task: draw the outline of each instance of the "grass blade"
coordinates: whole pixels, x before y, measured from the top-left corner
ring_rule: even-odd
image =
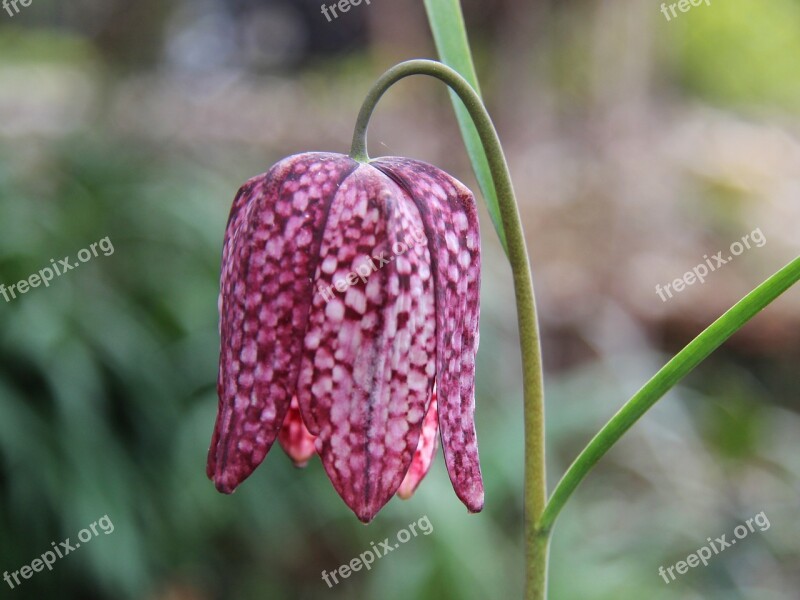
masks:
[[[466,79],[480,96],[480,91],[477,76],[475,71],[459,0],[425,0],[424,3],[440,60],[455,70]],[[451,97],[462,136],[491,219],[506,253],[508,254],[505,230],[502,223],[497,199],[488,162],[477,131],[466,108],[456,94],[450,90]]]
[[[666,393],[747,322],[774,300],[800,280],[800,256],[781,269],[752,291],[714,322],[677,354],[642,387],[611,419],[589,443],[572,464],[555,489],[540,520],[539,527],[541,532],[549,532],[557,516],[578,485],[594,466],[635,422],[641,417]]]

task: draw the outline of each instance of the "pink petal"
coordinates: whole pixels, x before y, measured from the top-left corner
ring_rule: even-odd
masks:
[[[409,499],[429,470],[436,452],[438,433],[438,420],[436,394],[434,390],[429,407],[424,420],[421,435],[410,467],[397,493],[402,499]]]
[[[222,264],[220,311],[221,354],[218,384],[219,411],[208,459],[207,472],[221,492],[230,493],[261,463],[272,444],[284,419],[295,387],[305,328],[312,295],[311,280],[318,264],[319,247],[329,204],[340,183],[358,165],[346,156],[331,154],[305,154],[286,158],[265,174],[250,180],[241,188],[232,208],[225,237]]]
[[[315,442],[316,436],[310,433],[304,424],[296,397],[293,397],[278,436],[279,443],[296,467],[304,467],[315,453]]]
[[[310,316],[297,392],[300,406],[310,431],[319,435],[316,445],[325,469],[338,493],[362,521],[368,522],[398,489],[413,459],[434,381],[435,320],[430,255],[422,236],[419,210],[396,184],[369,165],[361,165],[341,186],[331,207],[321,249],[321,262],[314,281],[316,289]],[[364,276],[351,275],[360,269]]]
[[[391,176],[414,200],[420,212],[429,242],[436,295],[437,345],[436,383],[440,426],[445,459],[454,490],[470,511],[477,512],[483,508],[484,491],[479,462],[474,420],[474,396],[475,362],[479,337],[480,245],[476,205],[472,193],[462,184],[436,167],[414,160],[392,157],[375,160],[370,164]]]

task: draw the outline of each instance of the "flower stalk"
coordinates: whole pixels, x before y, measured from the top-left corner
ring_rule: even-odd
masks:
[[[539,332],[531,272],[526,244],[512,182],[503,150],[493,123],[480,97],[465,79],[454,70],[441,63],[428,60],[412,60],[395,65],[379,78],[368,92],[357,119],[350,156],[359,162],[368,162],[367,143],[367,131],[370,118],[379,100],[388,89],[397,82],[412,75],[425,75],[436,78],[450,87],[460,98],[474,122],[487,157],[498,199],[503,226],[505,230],[516,301],[523,375],[525,448],[524,517],[525,529],[526,567],[525,596],[527,600],[542,600],[546,598],[549,531],[540,531],[537,524],[545,508],[546,493],[544,411],[543,381]]]
[[[486,155],[498,201],[514,283],[523,371],[525,450],[524,513],[526,558],[525,600],[545,600],[547,596],[547,581],[549,541],[556,518],[583,478],[628,429],[667,392],[748,321],[800,279],[800,258],[796,258],[752,291],[707,328],[674,357],[643,386],[597,434],[575,460],[559,483],[548,501],[546,495],[545,446],[543,384],[539,332],[529,260],[518,208],[506,160],[496,131],[481,98],[465,79],[447,65],[428,60],[412,60],[397,65],[386,72],[370,89],[358,116],[350,156],[359,162],[369,163],[366,138],[369,120],[380,98],[395,83],[406,77],[419,74],[434,77],[449,86],[462,101],[475,125]]]

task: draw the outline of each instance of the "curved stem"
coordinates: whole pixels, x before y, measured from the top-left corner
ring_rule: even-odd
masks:
[[[358,115],[350,157],[362,162],[368,162],[367,145],[367,131],[369,120],[380,98],[396,82],[406,77],[419,74],[434,77],[445,83],[460,97],[475,124],[486,153],[498,199],[501,216],[507,239],[508,255],[512,270],[516,300],[522,360],[524,397],[525,459],[524,510],[526,553],[526,599],[531,600],[546,599],[548,534],[539,532],[536,525],[545,507],[546,494],[543,384],[538,326],[532,280],[526,244],[510,175],[499,139],[491,119],[478,94],[457,72],[443,64],[427,60],[412,60],[397,65],[386,72],[371,88]]]
[[[555,489],[541,518],[539,526],[544,533],[549,533],[559,513],[578,485],[592,468],[629,428],[667,392],[734,333],[766,306],[800,279],[800,256],[788,264],[757,287],[720,317],[677,354],[636,393],[597,434],[571,465]]]

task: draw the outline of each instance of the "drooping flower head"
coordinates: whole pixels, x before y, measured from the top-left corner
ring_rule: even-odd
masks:
[[[479,231],[474,196],[465,186],[434,166],[404,158],[383,158],[364,164],[340,154],[310,153],[289,157],[242,186],[234,202],[225,235],[219,305],[221,345],[218,385],[219,411],[208,459],[208,474],[221,492],[230,493],[261,463],[277,436],[296,464],[304,464],[316,450],[337,492],[362,521],[369,522],[395,492],[408,497],[426,473],[435,452],[436,428],[440,430],[446,465],[457,495],[472,513],[482,510],[484,496],[473,417],[475,365],[478,340],[480,261]]]

